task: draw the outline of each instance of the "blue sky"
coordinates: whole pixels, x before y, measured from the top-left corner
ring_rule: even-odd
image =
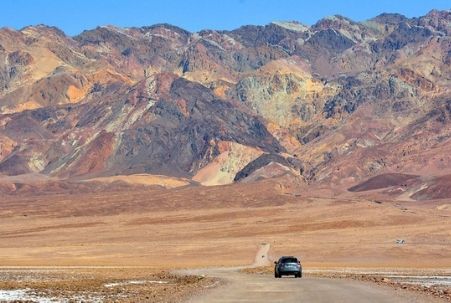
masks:
[[[233,29],[245,24],[265,24],[277,20],[296,20],[310,25],[323,17],[335,14],[340,14],[358,21],[367,19],[384,12],[395,12],[411,17],[423,15],[432,9],[450,9],[450,0],[311,0],[307,1],[299,0],[169,0],[37,0],[1,0],[1,10],[0,27],[10,27],[18,29],[28,25],[45,24],[59,27],[70,35],[75,35],[86,29],[90,29],[100,25],[111,24],[124,27],[151,25],[157,23],[168,23],[182,27],[190,31],[198,31],[202,29]]]

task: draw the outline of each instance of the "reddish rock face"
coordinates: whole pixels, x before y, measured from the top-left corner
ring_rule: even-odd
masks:
[[[113,133],[110,133],[103,130],[96,137],[83,151],[84,155],[79,158],[79,160],[74,162],[67,171],[66,173],[72,176],[85,175],[94,175],[107,169],[108,160],[111,156],[114,149],[114,143],[115,137]]]
[[[450,11],[433,11],[425,16],[411,19],[395,14],[384,14],[361,23],[339,16],[325,18],[310,27],[294,22],[277,22],[264,26],[244,26],[232,31],[205,30],[195,34],[167,24],[138,28],[97,27],[70,38],[56,28],[43,26],[27,27],[19,31],[0,29],[0,174],[9,175],[36,173],[65,178],[82,178],[113,175],[144,173],[191,178],[204,168],[201,181],[208,185],[207,175],[219,182],[230,180],[243,182],[284,175],[309,183],[321,183],[352,186],[368,178],[382,174],[433,175],[451,172],[451,161],[445,152],[451,146],[451,90],[451,39],[449,34],[451,15]],[[245,157],[236,153],[241,150],[247,153]],[[223,174],[216,178],[214,172]]]

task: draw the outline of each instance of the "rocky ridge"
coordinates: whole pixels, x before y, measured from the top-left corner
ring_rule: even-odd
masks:
[[[355,22],[343,16],[326,17],[310,27],[297,22],[276,22],[263,26],[247,25],[231,31],[204,30],[194,34],[166,23],[138,28],[99,27],[70,38],[57,28],[40,25],[16,30],[0,28],[0,175],[40,174],[60,179],[75,180],[119,175],[148,174],[184,178],[206,185],[246,182],[271,177],[290,176],[302,184],[326,184],[350,187],[368,178],[387,173],[439,176],[451,173],[451,159],[446,151],[450,148],[451,90],[451,11],[431,11],[425,17],[409,18],[395,14],[383,14],[363,22]]]

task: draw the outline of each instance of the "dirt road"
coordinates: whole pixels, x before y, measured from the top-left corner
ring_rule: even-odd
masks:
[[[291,303],[306,302],[312,303],[347,302],[371,302],[386,303],[444,302],[431,297],[378,285],[371,283],[343,279],[331,279],[310,277],[299,279],[288,277],[277,279],[270,275],[247,274],[241,271],[241,267],[231,268],[202,269],[182,271],[183,274],[203,275],[216,278],[222,281],[222,285],[204,292],[190,299],[187,303],[211,303],[244,302],[272,303],[277,302]],[[256,254],[254,263],[251,267],[268,265],[270,261],[269,251],[271,246],[263,242]]]
[[[242,273],[237,269],[210,269],[208,270],[190,271],[190,273],[202,274],[221,279],[224,284],[216,288],[208,290],[197,296],[189,300],[188,303],[208,303],[245,302],[279,302],[290,303],[307,302],[311,303],[332,302],[377,302],[381,303],[386,302],[394,303],[409,302],[443,302],[432,298],[405,291],[395,290],[391,288],[379,286],[375,284],[349,280],[330,279],[320,278],[306,278],[298,279],[286,277],[280,279],[276,279],[269,275],[253,275]]]

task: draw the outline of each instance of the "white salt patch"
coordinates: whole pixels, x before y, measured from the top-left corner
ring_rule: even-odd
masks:
[[[0,301],[2,302],[25,301],[31,301],[41,303],[48,303],[63,302],[53,298],[41,297],[37,295],[30,292],[30,289],[19,289],[17,290],[0,290]]]
[[[119,286],[132,285],[151,284],[168,284],[168,282],[167,281],[163,281],[145,280],[133,280],[129,281],[121,282],[110,283],[104,284],[104,287],[110,288]]]
[[[19,300],[26,296],[26,291],[24,290],[0,290],[0,301],[8,301]]]
[[[19,289],[15,290],[0,290],[0,302],[30,301],[38,303],[59,303],[80,302],[84,302],[99,303],[103,301],[98,297],[79,295],[75,295],[68,298],[61,298],[49,297],[41,296],[35,293],[30,289]]]
[[[205,286],[205,288],[211,288],[216,287],[219,283],[219,281],[215,281],[213,284]]]
[[[397,275],[387,276],[394,281],[404,284],[412,284],[416,285],[433,286],[451,286],[451,277],[449,276],[416,276]]]
[[[432,286],[440,286],[451,287],[451,274],[448,269],[445,270],[444,275],[414,275],[407,275],[400,272],[386,271],[376,271],[342,270],[341,271],[335,270],[314,270],[305,270],[305,272],[314,273],[340,273],[347,274],[349,273],[354,274],[371,275],[388,278],[395,282],[401,283],[402,284],[421,285],[429,287]]]

